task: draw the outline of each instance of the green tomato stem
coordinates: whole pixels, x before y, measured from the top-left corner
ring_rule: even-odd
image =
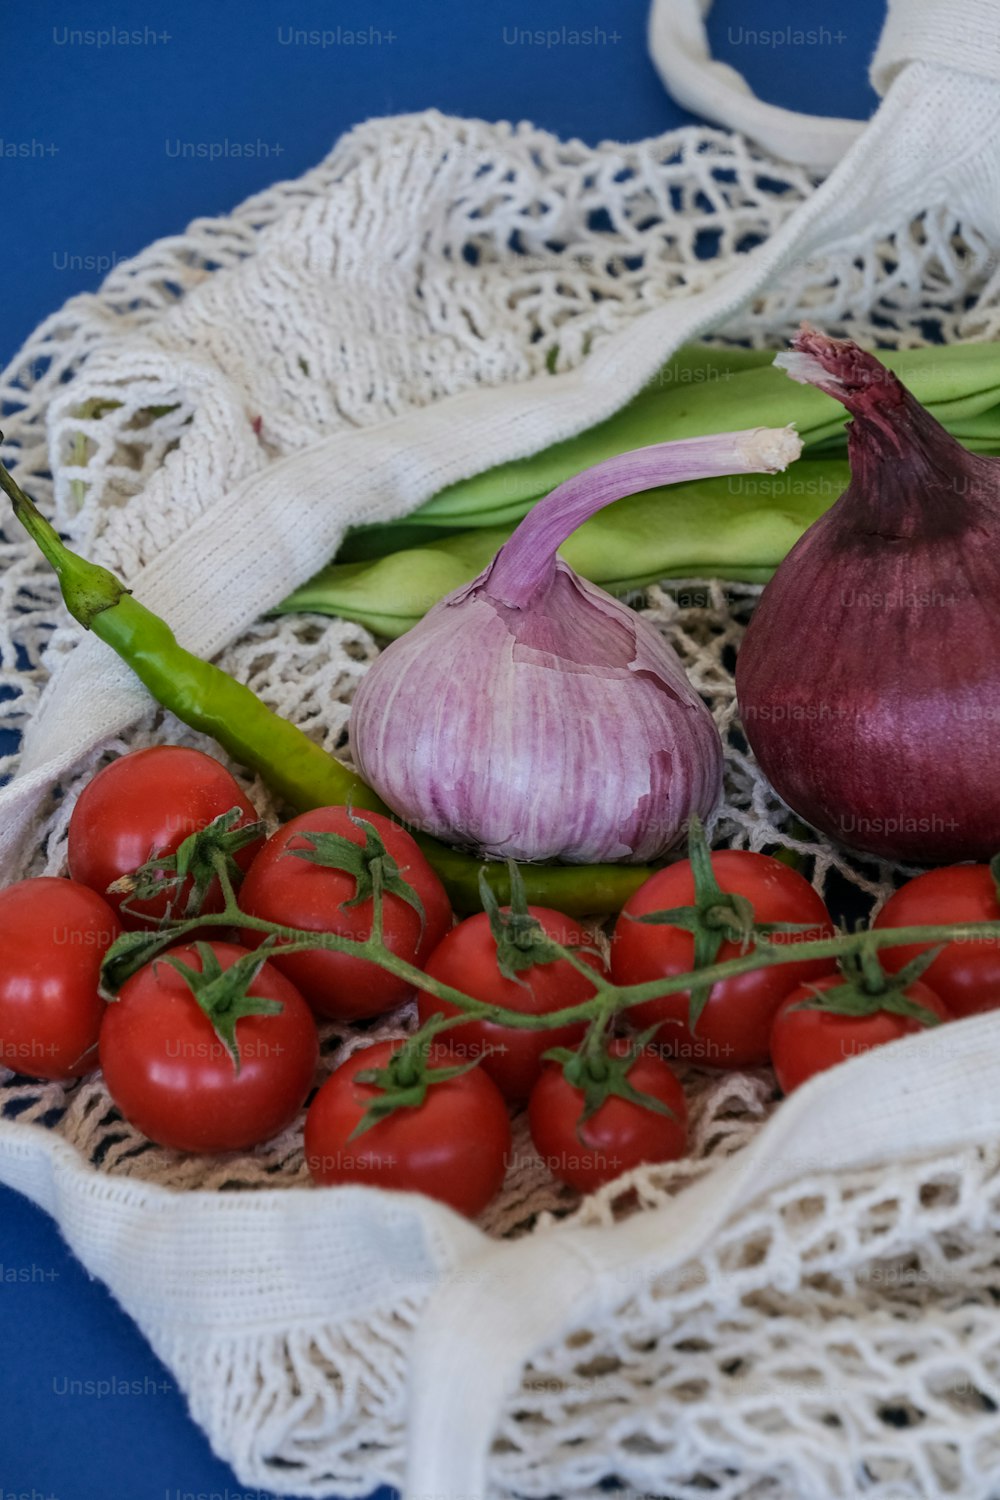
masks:
[[[710,985],[773,965],[835,959],[872,949],[990,939],[1000,941],[1000,921],[874,929],[815,940],[775,943],[760,935],[751,953],[675,976],[627,986],[616,985],[584,963],[572,950],[553,943],[558,952],[592,981],[595,993],[586,1000],[545,1014],[531,1015],[478,999],[437,980],[389,950],[373,935],[361,942],[334,934],[291,928],[242,913],[230,881],[224,886],[225,910],[172,924],[178,940],[200,927],[223,923],[270,935],[281,941],[281,952],[294,953],[320,949],[346,953],[372,962],[413,987],[455,1005],[464,1015],[450,1019],[449,1026],[474,1018],[522,1030],[551,1030],[577,1021],[600,1022],[606,1016],[609,1021],[632,1006],[688,990],[694,984]],[[427,1037],[423,1027],[414,1037]]]

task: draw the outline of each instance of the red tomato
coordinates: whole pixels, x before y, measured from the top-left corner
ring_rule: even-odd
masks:
[[[231,774],[216,760],[199,750],[165,744],[131,752],[102,769],[85,788],[72,811],[68,832],[68,858],[71,877],[101,893],[115,907],[128,930],[154,927],[167,910],[168,894],[143,903],[132,902],[133,911],[121,910],[125,896],[107,892],[111,884],[151,860],[174,854],[186,838],[237,806],[243,811],[237,827],[256,821],[257,813]],[[237,863],[245,870],[264,843],[263,838],[237,853]],[[221,894],[215,882],[208,890],[202,909],[209,912],[221,909]],[[190,887],[186,883],[174,897],[174,908],[181,911]]]
[[[289,821],[272,836],[254,862],[241,887],[240,906],[247,914],[299,929],[334,933],[360,942],[371,936],[371,898],[349,906],[357,888],[355,876],[340,869],[323,867],[288,852],[311,847],[303,833],[333,833],[363,846],[366,833],[344,806],[334,806],[313,810]],[[411,986],[369,961],[322,949],[284,956],[278,946],[271,959],[291,979],[319,1015],[349,1022],[392,1010],[412,993]],[[426,916],[422,935],[418,912],[397,894],[384,897],[384,941],[393,953],[420,968],[451,925],[452,915],[445,889],[410,835],[387,817],[368,811],[353,815],[372,824],[404,878],[418,893]],[[250,946],[259,944],[262,935],[247,931],[242,938]]]
[[[947,923],[967,923],[1000,920],[1000,907],[993,878],[987,865],[958,865],[933,870],[906,883],[888,900],[873,925],[877,929]],[[961,1017],[1000,1007],[1000,938],[948,943],[921,977],[939,996],[954,1017]],[[884,969],[893,974],[933,944],[879,949],[879,956]]]
[[[105,952],[121,933],[121,923],[109,904],[89,888],[70,880],[43,877],[22,881],[0,892],[0,1065],[33,1077],[59,1080],[82,1076],[98,1067],[97,1042],[105,1004],[98,992],[101,963]]]
[[[795,990],[780,1007],[773,1021],[771,1036],[772,1061],[780,1087],[786,1095],[814,1074],[885,1044],[925,1029],[920,1021],[883,1010],[868,1016],[850,1016],[812,1009],[794,1010],[796,1003],[811,998],[816,990],[825,991],[844,983],[839,973],[821,978],[814,983]],[[938,996],[920,979],[910,984],[905,992],[906,996],[944,1021],[950,1020],[949,1012]]]
[[[528,1104],[532,1140],[554,1177],[587,1194],[640,1164],[668,1161],[684,1156],[687,1146],[687,1115],[683,1088],[666,1063],[647,1047],[639,1052],[626,1077],[633,1088],[662,1102],[673,1112],[673,1119],[620,1096],[612,1095],[582,1124],[583,1092],[568,1081],[559,1063],[546,1062]],[[619,1058],[627,1055],[629,1043],[622,1039],[611,1043],[611,1054]]]
[[[354,1054],[331,1075],[310,1105],[305,1124],[305,1158],[312,1177],[320,1184],[362,1183],[395,1190],[421,1192],[472,1218],[482,1212],[502,1186],[511,1143],[509,1118],[501,1093],[478,1066],[443,1082],[430,1085],[422,1105],[402,1108],[352,1140],[351,1136],[377,1092],[373,1085],[356,1082],[358,1072],[385,1067],[400,1041],[378,1043]],[[443,1055],[433,1061],[436,1068],[454,1060]]]
[[[318,1061],[318,1039],[313,1016],[292,983],[266,962],[248,993],[281,1002],[282,1010],[276,1014],[242,1016],[235,1025],[241,1063],[239,1071],[183,976],[164,960],[174,956],[199,973],[203,966],[196,948],[180,946],[153,960],[124,984],[116,1001],[108,1005],[100,1035],[100,1061],[109,1093],[125,1119],[158,1145],[193,1152],[219,1152],[249,1148],[276,1135],[294,1120],[312,1084]],[[233,943],[213,942],[209,945],[225,971],[249,951]]]
[[[504,977],[497,967],[497,948],[486,912],[467,918],[445,935],[424,966],[428,975],[481,1001],[498,1004],[526,1014],[541,1015],[584,1001],[594,994],[594,986],[565,960],[535,965],[519,972],[519,983]],[[474,1021],[444,1033],[452,1050],[461,1055],[482,1057],[481,1065],[510,1103],[525,1103],[541,1069],[542,1054],[553,1046],[572,1046],[583,1036],[585,1022],[543,1031],[527,1031],[483,1021]],[[560,913],[541,907],[527,908],[548,935],[563,946],[586,945],[591,941],[583,929]],[[421,1023],[434,1014],[456,1015],[459,1008],[422,991],[417,1000]],[[604,967],[595,953],[580,955],[597,970]]]
[[[663,1022],[658,1039],[675,1057],[720,1069],[739,1069],[767,1063],[770,1023],[783,998],[797,985],[835,969],[833,959],[783,964],[715,983],[693,1034],[687,1024],[690,1002],[687,990],[629,1008],[628,1019],[638,1030]],[[694,904],[695,890],[691,864],[686,859],[657,872],[627,902],[613,932],[611,971],[616,984],[631,985],[685,973],[693,969],[694,941],[692,933],[670,925],[646,925],[628,917]],[[776,940],[791,942],[833,936],[829,914],[820,896],[800,874],[772,857],[747,851],[718,851],[711,854],[712,869],[723,892],[748,897],[758,922],[806,923],[809,929],[799,934],[776,935]],[[726,940],[715,959],[719,963],[741,956],[740,944]]]

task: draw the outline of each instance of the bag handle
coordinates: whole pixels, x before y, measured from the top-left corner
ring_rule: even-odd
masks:
[[[755,95],[741,73],[728,64],[712,58],[704,20],[713,0],[653,0],[648,23],[648,46],[653,61],[669,94],[680,104],[699,116],[747,135],[775,157],[826,173],[837,163],[866,127],[863,121],[807,115],[764,102]]]
[[[924,0],[889,0],[889,11],[870,69],[871,81],[878,92],[884,95],[902,67],[910,61],[922,61],[1000,82],[1000,2],[994,0]]]
[[[713,0],[652,0],[648,29],[649,51],[667,90],[678,103],[702,117],[742,133],[781,159],[823,172],[830,171],[864,130],[866,122],[808,115],[765,103],[757,97],[737,69],[711,57],[705,21]],[[894,0],[889,0],[887,16],[870,69],[871,83],[883,97],[900,70],[909,62],[920,61],[1000,81],[1000,2],[994,0]]]

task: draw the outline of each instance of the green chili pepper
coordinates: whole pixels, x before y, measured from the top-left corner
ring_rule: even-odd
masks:
[[[213,737],[234,760],[259,774],[276,795],[298,812],[338,803],[388,813],[383,803],[365,782],[296,727],[265,706],[250,689],[182,647],[167,624],[136,600],[115,574],[73,553],[0,463],[0,486],[12,502],[14,513],[54,569],[69,613],[82,625],[108,644],[133,670],[157,701],[194,729]],[[644,866],[605,864],[593,866],[522,866],[529,902],[554,907],[572,916],[617,911],[653,871]],[[419,833],[415,839],[443,882],[454,906],[461,912],[480,910],[478,874],[485,867],[491,887],[501,901],[509,900],[509,875],[506,866],[484,862]]]
[[[651,866],[601,863],[588,865],[522,864],[517,866],[523,880],[528,902],[533,905],[548,907],[571,916],[603,915],[619,911],[629,898],[655,872]],[[491,889],[501,904],[510,904],[509,867],[499,862],[484,862],[422,834],[413,835],[448,891],[454,907],[461,913],[479,911],[482,907],[478,884],[479,871],[484,869]]]

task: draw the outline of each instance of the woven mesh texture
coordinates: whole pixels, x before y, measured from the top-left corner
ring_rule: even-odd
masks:
[[[455,392],[572,367],[639,316],[703,288],[779,228],[815,188],[806,173],[767,160],[736,136],[694,127],[639,145],[588,148],[534,131],[428,117],[363,126],[317,168],[116,267],[97,295],[75,298],[38,330],[3,378],[5,458],[16,459],[19,479],[79,547],[129,576],[196,520],[212,491],[342,428],[370,426]],[[578,1331],[536,1359],[502,1417],[491,1470],[497,1494],[588,1496],[611,1474],[630,1491],[753,1500],[851,1495],[989,1497],[1000,1468],[1000,1323],[995,1308],[1000,1233],[999,1152],[972,1149],[881,1171],[830,1174],[819,1159],[798,1162],[795,1183],[728,1226],[705,1253],[660,1280],[622,1289],[621,1305],[601,1325]],[[407,1351],[428,1287],[415,1280],[363,1317],[242,1336],[212,1328],[175,1338],[151,1312],[143,1325],[189,1394],[193,1412],[244,1480],[305,1494],[360,1493],[402,1478]],[[798,264],[712,333],[717,340],[779,346],[804,315],[834,333],[893,347],[999,335],[1000,270],[985,240],[939,205],[915,220],[869,228]],[[901,872],[854,860],[791,822],[748,756],[736,723],[732,666],[757,589],[695,580],[649,590],[637,604],[677,650],[727,738],[726,796],[713,839],[740,847],[788,846],[838,908],[851,887],[861,908],[876,908]],[[480,1226],[496,1238],[554,1234],[566,1223],[605,1225],[666,1204],[750,1142],[778,1106],[768,1072],[723,1076],[688,1070],[692,1148],[687,1161],[636,1171],[583,1202],[549,1178],[519,1120],[508,1183]],[[55,1131],[79,1152],[82,1170],[179,1190],[307,1188],[300,1124],[246,1156],[191,1158],[153,1147],[119,1118],[98,1076],[67,1087],[0,1075],[0,1117]],[[336,754],[344,752],[351,695],[379,647],[361,626],[303,615],[258,622],[219,653],[218,662]],[[6,726],[19,730],[35,713],[53,664],[77,645],[47,567],[6,518],[0,540],[0,686]],[[127,748],[202,741],[152,705],[126,735],[88,756],[50,796],[18,874],[64,873],[66,824],[76,797],[98,766]],[[408,1007],[363,1034],[323,1027],[323,1069],[377,1037],[400,1034],[414,1023]],[[449,206],[420,245],[409,243],[407,217],[371,211],[431,192]],[[212,319],[213,289],[232,307],[233,287],[219,276],[240,267],[241,320]],[[188,475],[185,441],[199,422],[214,434]],[[266,790],[233,768],[267,818],[276,821]],[[278,229],[283,253],[256,259]]]

